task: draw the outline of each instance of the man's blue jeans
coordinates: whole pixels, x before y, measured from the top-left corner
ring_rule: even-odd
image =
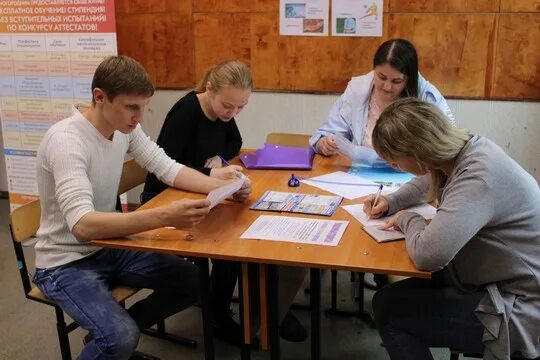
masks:
[[[62,266],[45,269],[37,269],[33,281],[46,296],[55,302],[84,329],[88,330],[92,338],[83,349],[78,359],[128,359],[135,350],[139,339],[140,330],[145,329],[199,301],[200,291],[199,274],[196,266],[178,257],[171,255],[113,249],[103,249],[91,256]],[[114,300],[110,288],[118,285],[155,290],[148,297],[136,303],[127,310]]]

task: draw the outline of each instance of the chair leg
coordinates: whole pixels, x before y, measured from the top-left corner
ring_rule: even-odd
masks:
[[[334,313],[337,309],[337,270],[331,270],[331,309]]]
[[[68,333],[66,322],[65,324],[64,314],[61,308],[57,306],[55,306],[56,317],[57,321],[57,330],[62,360],[72,360]]]
[[[142,333],[153,337],[161,339],[166,340],[179,345],[183,345],[189,347],[193,347],[193,348],[197,346],[197,341],[187,338],[172,334],[166,332],[165,321],[161,319],[156,325],[156,329],[151,328],[143,330]]]

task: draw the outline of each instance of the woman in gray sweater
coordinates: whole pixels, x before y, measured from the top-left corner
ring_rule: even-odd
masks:
[[[391,359],[432,359],[429,346],[442,346],[484,352],[484,359],[509,359],[516,356],[530,359],[540,357],[540,191],[537,181],[489,139],[452,127],[435,107],[418,99],[404,98],[390,105],[381,115],[373,132],[373,146],[379,156],[396,168],[413,173],[418,176],[391,195],[384,196],[373,206],[374,196],[369,196],[364,205],[365,212],[374,217],[394,214],[385,226],[398,228],[405,233],[407,251],[419,269],[435,272],[431,279],[407,279],[393,284],[379,291],[373,301],[376,324]],[[424,201],[434,201],[438,203],[436,216],[429,222],[420,215],[402,210]]]

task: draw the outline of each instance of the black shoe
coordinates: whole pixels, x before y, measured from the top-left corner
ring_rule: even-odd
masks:
[[[306,340],[308,334],[306,330],[300,322],[291,312],[287,312],[279,327],[279,333],[281,338],[288,341],[295,342],[302,342]]]
[[[242,340],[243,332],[239,324],[230,317],[226,317],[225,319],[218,324],[214,324],[214,337],[232,345],[239,346],[242,344]]]
[[[377,290],[381,289],[387,285],[389,284],[389,280],[388,275],[384,274],[374,274],[373,277],[376,284],[376,286]]]

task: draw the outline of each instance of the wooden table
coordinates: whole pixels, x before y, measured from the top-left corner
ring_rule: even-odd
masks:
[[[307,267],[311,269],[311,285],[312,333],[311,342],[312,358],[320,358],[320,269],[326,268],[331,269],[421,277],[429,277],[431,274],[417,270],[406,252],[404,241],[379,244],[362,230],[362,225],[340,206],[330,219],[337,220],[349,220],[350,222],[338,246],[328,246],[299,244],[287,242],[252,240],[240,239],[240,235],[261,215],[273,213],[249,210],[249,206],[267,190],[285,191],[305,193],[326,194],[323,190],[304,184],[297,188],[288,188],[287,181],[291,175],[291,170],[252,170],[246,172],[253,184],[253,193],[246,203],[224,202],[212,210],[207,218],[188,232],[194,236],[192,241],[185,240],[187,231],[162,228],[136,234],[120,239],[96,240],[91,242],[98,246],[167,253],[204,259],[221,259],[238,261],[244,263],[268,264],[269,292],[274,293],[277,289],[275,282],[275,265]],[[313,171],[293,171],[297,177],[311,177],[337,171],[347,171],[351,162],[342,157],[325,158],[317,155],[314,160]],[[184,198],[204,198],[205,195],[191,193],[169,188],[144,205],[141,209],[164,205],[174,200]],[[269,319],[271,358],[279,358],[279,341],[276,322],[277,310],[270,300]],[[213,349],[211,345],[211,329],[205,328],[205,351],[207,358],[213,358]],[[327,218],[327,217],[285,213],[289,216]],[[358,203],[358,200],[345,200],[342,205]],[[208,276],[207,261],[205,270],[203,262],[203,276]],[[209,290],[207,283],[203,288],[207,295]]]

